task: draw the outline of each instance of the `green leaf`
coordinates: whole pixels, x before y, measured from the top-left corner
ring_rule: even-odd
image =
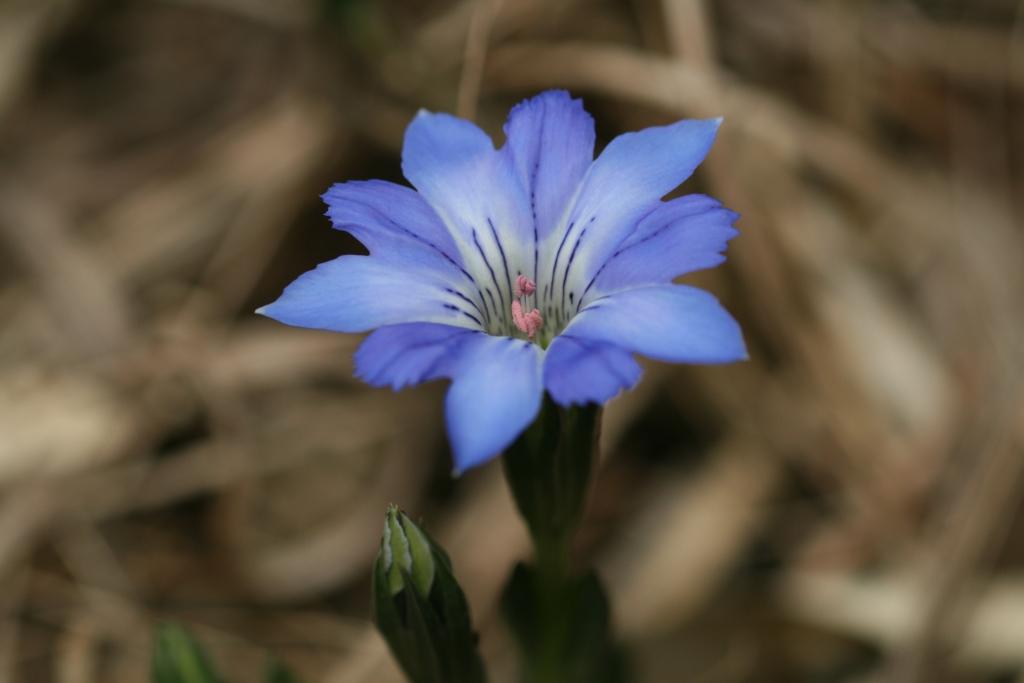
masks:
[[[576,680],[600,683],[623,683],[626,679],[626,660],[624,651],[613,640],[609,601],[597,575],[592,571],[574,581],[571,626],[568,651],[576,656]]]
[[[276,659],[272,659],[267,666],[264,676],[265,683],[301,683],[289,669]]]
[[[581,577],[558,577],[546,576],[533,567],[520,562],[515,568],[502,594],[502,612],[522,651],[524,664],[523,681],[557,681],[561,683],[624,683],[627,679],[626,660],[623,650],[613,640],[608,600],[597,576],[592,571]]]
[[[501,601],[502,612],[510,630],[517,640],[526,659],[530,660],[537,659],[541,650],[543,630],[537,627],[541,621],[538,611],[540,604],[538,589],[534,583],[535,574],[532,568],[521,562],[516,565],[503,590]]]
[[[173,623],[168,623],[157,626],[151,672],[152,683],[223,683],[222,679],[218,676],[204,651],[198,643],[184,627]]]

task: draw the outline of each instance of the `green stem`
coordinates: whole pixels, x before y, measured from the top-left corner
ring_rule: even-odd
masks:
[[[525,683],[559,683],[571,679],[564,669],[567,662],[566,654],[571,605],[568,600],[569,576],[568,543],[560,545],[561,547],[536,545],[537,577],[536,594],[541,646],[535,661],[528,663],[525,679]]]
[[[515,599],[530,602],[527,634],[519,634],[524,643],[523,683],[569,683],[576,680],[580,653],[572,652],[579,580],[570,571],[570,547],[581,518],[592,468],[597,454],[597,437],[600,412],[597,406],[561,409],[547,397],[535,423],[506,452],[503,462],[507,479],[518,507],[530,530],[534,548],[534,569],[524,568],[524,582]]]

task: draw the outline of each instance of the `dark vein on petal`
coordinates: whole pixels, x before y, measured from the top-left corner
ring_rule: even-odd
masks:
[[[551,286],[549,291],[550,297],[553,297],[554,291],[554,284],[556,276],[558,262],[563,248],[567,240],[575,225],[575,222],[570,222],[556,251],[556,255],[552,267],[550,282]]]
[[[587,232],[588,228],[584,228],[580,233],[572,250],[568,259],[563,276],[561,291],[561,306],[563,310],[565,309],[566,289],[567,280],[577,252],[579,248],[583,238]],[[591,218],[590,224],[594,223],[595,218]]]
[[[486,308],[482,310],[478,304],[471,299],[460,292],[449,288],[445,288],[445,291],[457,297],[472,306],[480,315],[485,317],[489,323],[490,316],[486,309]],[[481,291],[481,297],[483,296]]]
[[[490,298],[491,305],[495,308],[496,314],[496,318],[498,318],[499,322],[504,322],[504,315],[500,312],[498,312],[497,303],[494,297],[494,295],[490,288],[485,288],[486,293]],[[499,293],[500,296],[500,290]]]
[[[512,289],[512,282],[506,254],[492,219],[488,217],[487,222],[491,230],[492,235],[498,247],[502,260],[503,266],[506,276],[508,288],[508,292],[510,305],[513,297]]]
[[[342,202],[347,202],[366,209],[382,223],[391,225],[396,230],[403,234],[435,251],[459,271],[473,286],[480,298],[482,304],[486,305],[482,291],[475,279],[464,267],[442,248],[430,240],[401,225],[388,215],[372,204],[352,197],[338,199]],[[366,227],[350,221],[344,224],[350,224],[357,229]]]
[[[576,305],[576,313],[578,313],[587,294],[610,261],[610,259],[599,268],[597,272],[587,285],[585,288]]]
[[[458,306],[452,304],[444,303],[444,308],[460,313],[469,318],[475,322],[480,326],[483,327],[483,325],[479,319],[475,316],[464,310]]]
[[[533,169],[531,175],[530,200],[534,226],[533,234],[534,240],[534,260],[533,279],[536,284],[538,278],[539,262],[539,230],[536,206],[536,188],[541,156],[546,118],[542,112],[540,128],[537,138]],[[535,290],[534,297],[534,305],[537,305],[539,295]]]
[[[505,303],[502,291],[493,268],[489,262],[483,249],[479,241],[475,227],[472,231],[472,236],[475,247],[483,260],[491,276],[492,281],[495,287],[498,291],[498,295],[501,302],[501,309],[497,308],[497,304],[495,304],[496,311],[505,311]],[[486,290],[491,297],[493,303],[493,295],[489,289]],[[499,317],[504,318],[503,313],[496,313]]]

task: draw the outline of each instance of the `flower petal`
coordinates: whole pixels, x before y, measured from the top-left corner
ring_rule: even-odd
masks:
[[[548,348],[544,362],[543,374],[545,387],[556,403],[566,407],[573,404],[604,403],[623,390],[631,388],[639,381],[642,371],[630,352],[614,345],[563,334],[556,338]]]
[[[731,225],[740,215],[725,208],[714,199],[701,195],[689,195],[663,203],[639,222],[635,231],[616,250],[596,276],[593,292],[609,292],[642,284],[664,283],[684,274],[718,265],[725,260],[723,253],[729,240],[739,234]]]
[[[503,314],[512,305],[514,279],[527,265],[527,249],[532,249],[532,223],[528,198],[507,157],[495,150],[489,137],[472,123],[449,115],[422,111],[409,126],[404,139],[402,165],[404,174],[439,215],[451,233],[469,272],[480,287],[497,289],[498,305]]]
[[[366,338],[355,353],[355,375],[372,386],[389,386],[395,391],[427,381],[451,376],[454,362],[459,357],[458,348],[471,335],[480,334],[472,330],[434,323],[409,323],[378,328]]]
[[[370,256],[343,256],[322,264],[302,275],[289,285],[275,302],[261,308],[256,312],[289,325],[342,332],[362,332],[376,327],[408,322],[438,322],[461,327],[480,328],[479,317],[456,295],[444,273],[416,267],[415,255],[411,255],[405,267],[400,267],[402,254],[397,252],[394,257],[386,260]]]
[[[721,120],[683,120],[671,125],[621,135],[613,140],[593,163],[584,179],[564,235],[553,234],[548,246],[556,251],[555,262],[551,265],[553,285],[561,298],[569,291],[581,292],[615,250],[633,231],[642,217],[657,208],[660,199],[689,177],[709,151]],[[552,245],[556,237],[560,242],[556,250]]]
[[[480,184],[492,176],[497,155],[490,137],[471,122],[443,113],[433,113],[421,110],[406,129],[402,153],[402,169],[405,176],[436,211],[448,226],[460,232],[476,224],[486,207],[480,205],[488,200],[491,188]]]
[[[576,337],[613,344],[658,360],[693,363],[723,363],[747,359],[746,349],[738,324],[711,294],[697,288],[681,285],[656,285],[623,290],[598,299],[582,310],[572,321],[563,333]]]
[[[446,325],[417,323],[384,327],[369,335],[357,351],[355,359],[357,376],[373,386],[391,386],[394,390],[443,377],[453,380],[446,401],[446,419],[457,473],[487,461],[507,447],[532,421],[538,412],[543,391],[541,376],[542,351],[538,345],[508,337],[498,337]]]
[[[333,184],[321,197],[328,207],[326,213],[335,228],[349,232],[363,243],[372,254],[382,256],[396,249],[422,251],[449,266],[462,266],[461,256],[448,230],[427,202],[413,189],[385,181],[369,180]]]
[[[516,173],[529,196],[537,239],[542,240],[561,223],[587,169],[592,161],[595,135],[593,118],[584,110],[581,100],[573,100],[567,91],[547,91],[518,104],[511,111],[504,128],[508,141],[501,151],[509,156]]]
[[[469,335],[458,351],[460,357],[453,371],[453,382],[446,399],[446,417],[449,436],[452,446],[456,472],[461,472],[486,461],[507,447],[531,423],[538,413],[543,392],[541,369],[542,351],[538,345],[521,340],[482,334]]]

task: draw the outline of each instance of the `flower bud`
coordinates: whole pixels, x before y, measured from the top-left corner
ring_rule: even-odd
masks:
[[[485,678],[465,597],[452,572],[450,561],[442,548],[395,506],[390,506],[386,513],[380,551],[375,562],[373,576],[373,611],[376,624],[402,668],[413,683],[483,683]]]
[[[435,567],[429,541],[422,531],[414,524],[394,505],[387,510],[381,548],[384,572],[387,576],[389,590],[392,596],[398,594],[405,586],[405,576],[410,577],[414,587],[422,598],[428,598],[435,576]]]

